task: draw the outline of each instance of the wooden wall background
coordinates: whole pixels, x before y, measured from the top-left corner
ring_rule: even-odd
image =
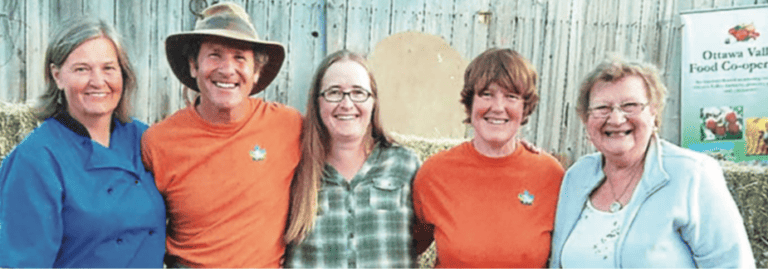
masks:
[[[523,137],[548,150],[562,154],[572,159],[595,150],[587,139],[574,107],[578,85],[583,76],[609,51],[654,63],[659,67],[670,91],[661,136],[679,144],[680,73],[680,11],[747,6],[768,4],[768,0],[235,0],[249,12],[261,38],[284,43],[288,53],[282,71],[276,80],[260,97],[284,103],[304,111],[308,86],[315,67],[326,54],[344,48],[369,54],[379,41],[393,34],[405,31],[416,31],[440,36],[469,61],[489,47],[511,47],[530,59],[540,72],[540,106],[521,132]],[[158,121],[184,106],[180,85],[167,64],[163,46],[166,35],[194,28],[195,13],[217,0],[2,0],[0,4],[0,102],[25,102],[34,100],[43,90],[43,57],[50,29],[58,22],[72,16],[96,16],[113,23],[124,38],[139,81],[134,107],[136,117],[150,123]]]

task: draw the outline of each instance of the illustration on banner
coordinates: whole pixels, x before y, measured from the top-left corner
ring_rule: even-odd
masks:
[[[737,106],[733,107],[727,106],[720,107],[707,107],[701,108],[701,140],[706,141],[729,140],[737,140],[743,138],[743,106]]]
[[[742,42],[751,40],[755,40],[761,35],[756,30],[753,22],[749,24],[740,24],[730,28],[728,32],[733,36],[737,42]],[[730,39],[726,39],[726,44],[730,44]]]
[[[762,117],[755,117],[753,118],[747,118],[746,120],[747,124],[746,129],[746,155],[768,155],[768,118]]]

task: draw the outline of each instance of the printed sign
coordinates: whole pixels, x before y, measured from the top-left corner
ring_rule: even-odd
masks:
[[[768,35],[768,5],[741,9],[701,11],[680,14],[683,22],[681,77],[681,146],[699,151],[721,153],[726,159],[734,161],[768,160]]]

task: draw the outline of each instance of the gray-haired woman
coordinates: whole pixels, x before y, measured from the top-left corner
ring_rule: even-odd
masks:
[[[38,117],[45,121],[9,154],[0,168],[0,267],[161,267],[165,243],[165,205],[156,187],[151,173],[145,170],[141,160],[139,139],[148,126],[129,117],[129,99],[136,86],[134,73],[115,30],[104,21],[88,19],[76,19],[65,22],[54,32],[46,53],[45,72],[46,92],[41,98]]]

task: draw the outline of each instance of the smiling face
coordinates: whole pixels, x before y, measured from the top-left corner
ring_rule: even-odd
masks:
[[[524,101],[519,95],[512,92],[493,82],[485,89],[475,89],[476,95],[473,100],[471,114],[471,123],[475,131],[475,145],[481,148],[501,149],[506,146],[512,146],[515,142],[514,138],[520,126],[523,117]]]
[[[355,140],[362,139],[367,133],[371,123],[371,119],[374,103],[374,97],[371,96],[363,102],[359,103],[352,102],[349,95],[345,95],[340,102],[328,102],[323,96],[319,97],[319,110],[322,121],[329,133],[332,141],[347,140]],[[350,60],[342,60],[332,64],[328,69],[321,80],[320,93],[330,90],[339,90],[345,93],[355,90],[363,90],[370,93],[370,79],[367,71],[362,65]]]
[[[123,90],[123,81],[121,69],[114,44],[108,38],[98,37],[84,42],[71,52],[60,67],[50,65],[51,73],[58,88],[64,90],[67,103],[67,110],[71,116],[82,123],[98,118],[111,117],[120,100]]]
[[[587,115],[586,129],[594,146],[607,157],[629,158],[634,161],[643,156],[654,128],[654,120],[656,113],[653,105],[649,105],[636,115],[632,116],[623,114],[619,109],[615,109],[605,118],[599,118],[591,115]],[[614,82],[598,81],[591,90],[589,101],[590,107],[606,106],[617,106],[628,102],[649,103],[645,82],[641,77],[633,75]]]
[[[259,70],[257,70],[253,50],[248,44],[219,38],[208,37],[202,41],[196,62],[190,58],[190,75],[196,79],[201,96],[200,110],[205,112],[226,113],[245,108],[241,105],[248,97],[258,79]]]

